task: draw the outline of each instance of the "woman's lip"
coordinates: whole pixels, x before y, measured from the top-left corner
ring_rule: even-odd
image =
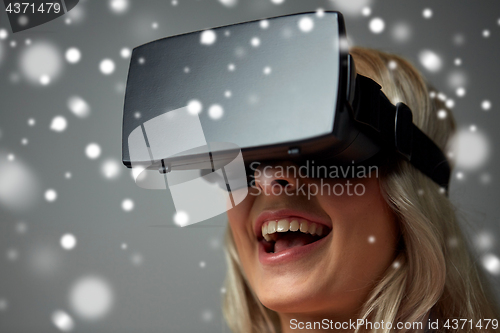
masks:
[[[258,255],[260,263],[265,266],[270,265],[284,264],[299,260],[299,259],[308,255],[319,247],[325,244],[326,240],[330,238],[332,231],[328,235],[312,243],[306,245],[295,247],[290,248],[277,253],[266,253],[263,242],[259,242],[258,247]]]
[[[287,218],[301,218],[306,220],[310,222],[321,224],[327,227],[331,230],[332,226],[331,222],[327,220],[310,213],[291,209],[282,209],[271,211],[272,210],[263,211],[256,219],[254,225],[254,232],[257,238],[258,239],[262,237],[262,224],[267,221],[280,219]]]

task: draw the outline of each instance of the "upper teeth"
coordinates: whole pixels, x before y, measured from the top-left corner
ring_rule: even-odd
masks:
[[[289,220],[285,219],[264,222],[262,226],[262,234],[266,241],[270,241],[273,237],[271,235],[277,232],[298,231],[308,234],[322,236],[323,234],[323,225],[311,222],[301,219],[293,219]]]

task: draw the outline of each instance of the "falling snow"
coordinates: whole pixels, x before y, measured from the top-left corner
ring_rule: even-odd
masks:
[[[358,16],[362,13],[363,9],[363,8],[370,7],[372,3],[372,0],[351,0],[347,1],[343,0],[330,0],[330,1],[334,6],[335,10],[339,11],[345,15],[354,16]]]
[[[485,254],[481,259],[483,265],[486,270],[493,275],[500,275],[500,261],[498,257],[492,254]]]
[[[203,321],[205,322],[209,322],[213,320],[214,315],[213,314],[210,310],[207,310],[203,311],[201,316]]]
[[[215,120],[220,119],[223,115],[224,112],[223,107],[217,104],[213,104],[215,105],[210,106],[208,111],[209,117]]]
[[[78,48],[72,47],[67,50],[65,54],[65,57],[68,62],[74,64],[79,62],[81,58],[81,53]]]
[[[379,34],[383,32],[385,28],[385,22],[380,18],[374,18],[370,21],[369,26],[370,31],[376,34]]]
[[[19,258],[19,253],[17,249],[9,249],[8,251],[7,249],[6,257],[8,261],[17,261]]]
[[[468,81],[466,73],[461,69],[453,69],[449,74],[447,79],[449,87],[453,89],[461,88],[465,88],[468,84]]]
[[[235,7],[238,3],[238,0],[219,0],[220,3],[225,6],[231,8],[231,7]]]
[[[104,161],[101,167],[101,171],[104,176],[105,177],[109,179],[115,179],[121,174],[122,168],[122,167],[119,162],[114,159],[109,159]]]
[[[10,129],[8,124],[1,124],[6,152],[0,152],[0,208],[8,210],[16,218],[8,222],[13,241],[24,241],[7,245],[2,251],[5,264],[14,267],[25,263],[37,278],[47,277],[56,278],[63,270],[64,256],[74,258],[89,246],[88,240],[68,224],[47,244],[31,244],[42,221],[33,219],[26,214],[37,214],[37,205],[57,215],[60,204],[67,204],[73,189],[88,181],[76,162],[83,165],[105,186],[115,186],[120,183],[119,176],[126,170],[105,137],[95,135],[91,122],[101,123],[106,115],[119,116],[124,94],[126,69],[138,40],[153,40],[164,35],[169,25],[154,15],[143,18],[144,32],[137,31],[136,40],[118,40],[100,53],[89,48],[85,41],[61,42],[56,35],[30,35],[30,39],[12,33],[0,26],[0,69],[5,69],[5,81],[12,89],[42,91],[50,97],[57,92],[61,93],[57,106],[50,108],[43,104],[12,111],[19,112],[22,127]],[[299,35],[310,33],[325,20],[325,10],[339,10],[347,16],[362,16],[358,20],[367,35],[387,33],[388,41],[396,47],[410,47],[417,51],[406,56],[417,60],[423,69],[430,73],[441,73],[431,78],[442,92],[431,91],[429,97],[438,99],[457,112],[457,120],[469,119],[465,115],[475,115],[474,122],[462,123],[452,142],[453,149],[449,153],[456,165],[451,177],[455,187],[464,187],[475,184],[492,190],[498,178],[493,163],[488,164],[494,153],[494,132],[484,124],[495,123],[497,96],[473,80],[472,70],[475,63],[465,52],[470,45],[497,45],[499,19],[467,31],[464,27],[453,27],[441,43],[453,47],[453,54],[431,40],[427,43],[410,45],[422,37],[422,32],[444,19],[441,9],[421,6],[412,11],[415,21],[403,15],[393,16],[380,10],[378,3],[370,0],[328,0],[328,5],[295,22],[281,32],[291,40]],[[117,299],[112,284],[101,276],[87,274],[71,284],[67,298],[68,303],[56,304],[44,314],[45,322],[62,332],[79,331],[80,321],[96,321],[105,317],[111,312]],[[230,102],[256,104],[266,96],[259,91],[241,91],[229,84],[215,91],[217,99],[211,100],[195,93],[184,96],[188,112],[193,115],[203,114],[215,122],[231,110]],[[227,69],[233,79],[243,72],[251,56],[270,46],[265,34],[275,28],[273,21],[261,20],[253,33],[242,38],[241,45],[228,50]],[[500,260],[495,251],[498,238],[493,230],[482,230],[472,237],[474,246],[479,252],[481,265],[492,275],[500,277]],[[35,159],[31,152],[45,150],[43,134],[62,144],[72,137],[80,142],[76,147],[74,156],[68,154],[49,171],[39,167],[46,161]],[[145,271],[144,259],[134,240],[122,235],[111,243],[132,272]],[[107,21],[120,20],[120,29],[128,29],[126,22],[140,6],[140,2],[125,0],[107,0],[104,4]],[[136,219],[135,206],[144,207],[138,195],[116,191],[117,195],[109,206],[123,218]],[[212,50],[238,37],[237,31],[204,30],[194,42],[206,50]],[[90,5],[83,1],[60,20],[52,22],[71,32],[91,17],[86,12]],[[269,58],[254,68],[262,80],[274,80],[282,72],[278,63]],[[174,69],[188,80],[200,74],[198,64],[186,61]],[[213,5],[228,15],[244,6],[240,0],[219,0]],[[0,295],[0,315],[22,305],[13,295]],[[218,312],[198,307],[194,316],[204,324],[214,322]],[[68,79],[77,75],[82,86],[119,93],[99,96],[77,85],[70,87]],[[194,259],[187,265],[205,275],[215,264]],[[181,211],[172,216],[174,224],[180,226],[189,225],[189,214]],[[209,238],[203,245],[215,251],[223,246],[219,238]],[[448,121],[452,114],[440,108],[432,116],[439,121]],[[155,60],[134,54],[133,60],[147,68]],[[282,0],[268,0],[266,6],[284,5],[282,9],[293,2]],[[147,120],[146,109],[134,112],[137,123]],[[185,3],[172,0],[170,11],[182,10]],[[458,239],[450,237],[447,244],[453,248],[459,245]],[[23,26],[29,23],[27,16],[18,16],[18,23]],[[391,61],[386,64],[390,70],[398,71],[398,63]],[[101,146],[92,140],[102,141],[106,158],[101,161]],[[84,74],[96,75],[101,81],[91,81]],[[416,188],[415,194],[423,198],[428,193]],[[376,243],[375,235],[365,239],[370,244]],[[398,269],[402,264],[396,260],[391,267]],[[342,47],[347,50],[347,40],[342,40]],[[117,104],[110,108],[103,101]],[[219,293],[227,293],[223,286]],[[446,85],[439,86],[441,78]]]
[[[199,114],[202,110],[203,107],[201,102],[197,100],[190,100],[187,105],[187,109],[190,114],[194,115]]]
[[[40,84],[45,86],[49,84],[50,84],[51,80],[50,76],[45,74],[39,77],[41,78],[39,80]]]
[[[491,108],[491,102],[488,100],[484,100],[481,104],[481,108],[485,111],[489,111]]]
[[[72,332],[75,327],[74,321],[73,320],[70,315],[63,311],[59,310],[58,310],[53,313],[51,318],[53,323],[60,331],[65,332]]]
[[[113,73],[115,69],[115,65],[112,59],[105,59],[100,62],[99,68],[102,74],[107,75],[109,75]]]
[[[94,321],[100,319],[108,314],[111,310],[113,308],[115,296],[111,286],[105,279],[97,276],[85,276],[74,282],[70,289],[69,299],[72,309],[80,318]]]
[[[70,111],[76,116],[80,118],[85,118],[89,116],[91,110],[89,105],[88,104],[82,97],[78,96],[72,96],[67,100],[67,105]]]
[[[51,130],[57,132],[62,132],[66,130],[67,126],[67,120],[62,116],[57,116],[52,119],[52,121],[50,127]]]
[[[129,212],[133,210],[134,208],[134,202],[130,199],[124,199],[122,202],[121,206],[122,208],[125,212]]]
[[[16,232],[20,234],[25,234],[27,232],[28,228],[27,224],[24,222],[18,222],[15,227]]]
[[[467,170],[474,170],[483,166],[488,159],[490,153],[489,142],[486,136],[475,127],[472,127],[468,129],[463,129],[458,132],[453,139],[453,149],[455,152],[456,159],[455,159],[457,167],[460,167]]]
[[[96,143],[89,143],[85,149],[85,152],[86,156],[90,159],[95,159],[99,157],[101,153],[101,149],[99,145]]]
[[[43,41],[32,44],[29,48],[26,48],[21,52],[19,60],[20,71],[30,83],[48,85],[52,80],[57,78],[60,76],[63,69],[63,62],[61,54],[58,47],[49,42]]]
[[[405,22],[398,22],[392,27],[391,31],[391,35],[393,39],[397,42],[403,43],[404,42],[408,42],[410,39],[412,34],[412,30],[410,26]]]
[[[424,18],[428,19],[432,18],[433,14],[433,11],[429,8],[427,8],[423,10],[422,14]]]
[[[18,24],[21,26],[26,26],[29,22],[29,20],[27,16],[26,15],[22,15],[18,17]]]
[[[217,249],[221,247],[221,243],[219,239],[215,238],[212,238],[209,242],[209,246],[213,249]]]
[[[7,310],[8,308],[8,301],[4,298],[0,298],[0,312],[3,312]]]
[[[440,57],[434,52],[430,50],[425,50],[419,53],[419,59],[421,63],[428,71],[432,72],[436,72],[442,69],[442,61]]]
[[[51,202],[55,201],[57,198],[57,192],[53,189],[47,189],[44,195],[46,200],[46,201]]]
[[[453,43],[458,46],[460,46],[464,44],[465,42],[465,37],[461,34],[455,34],[453,38]]]
[[[131,54],[131,52],[129,48],[122,48],[120,51],[120,56],[125,59],[129,58]]]
[[[23,212],[32,208],[37,203],[40,198],[41,194],[40,186],[38,178],[32,168],[20,160],[17,160],[13,154],[9,154],[3,157],[0,153],[0,204],[2,207],[15,212]]]
[[[63,259],[62,253],[57,246],[57,243],[51,244],[53,243],[38,244],[32,248],[29,254],[27,259],[29,267],[36,276],[42,278],[51,278],[55,276],[60,273],[60,269],[62,265]]]
[[[243,58],[246,54],[247,53],[245,48],[241,47],[237,47],[234,52],[237,57],[239,58]]]
[[[143,256],[141,254],[137,253],[134,253],[130,258],[131,261],[134,266],[139,266],[143,264],[144,260]]]
[[[298,24],[299,28],[302,32],[307,32],[305,33],[312,31],[314,27],[314,22],[312,18],[308,17],[304,17],[300,19]]]
[[[496,242],[494,237],[492,233],[484,231],[479,233],[474,237],[474,244],[478,250],[483,251],[488,251],[493,249]]]
[[[187,225],[189,221],[189,217],[187,213],[182,211],[180,211],[175,214],[173,219],[175,224],[181,227],[185,226]]]
[[[204,45],[210,45],[214,44],[217,38],[216,33],[212,30],[206,30],[202,32],[200,36],[200,43]]]
[[[68,17],[65,21],[66,24],[73,24],[71,23],[78,24],[83,23],[86,17],[86,7],[84,6],[76,6],[66,14]]]
[[[110,0],[109,2],[109,6],[113,13],[117,14],[121,14],[126,13],[129,7],[129,1],[127,0]]]
[[[259,47],[261,43],[260,39],[257,37],[253,37],[250,42],[250,44],[254,47]]]
[[[60,240],[61,247],[66,250],[71,250],[76,246],[77,242],[77,240],[75,236],[71,234],[66,234],[62,236]]]
[[[437,113],[438,118],[441,119],[445,119],[447,116],[447,111],[445,110],[439,110]]]

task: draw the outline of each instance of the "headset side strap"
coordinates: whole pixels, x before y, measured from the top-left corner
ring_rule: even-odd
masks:
[[[446,157],[437,145],[412,122],[412,111],[404,103],[399,103],[395,107],[383,93],[380,86],[376,82],[369,78],[358,74],[356,81],[356,91],[357,97],[353,106],[354,118],[367,132],[371,132],[375,140],[380,141],[384,146],[392,147],[409,162],[439,185],[447,189],[450,177],[450,167]]]

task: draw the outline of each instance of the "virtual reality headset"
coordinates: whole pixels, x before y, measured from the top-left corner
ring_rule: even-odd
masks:
[[[443,188],[448,188],[450,168],[446,157],[434,142],[412,123],[412,112],[404,103],[393,105],[381,91],[379,85],[370,78],[357,74],[354,61],[349,53],[343,16],[338,12],[325,11],[324,13],[303,13],[232,25],[165,38],[136,47],[132,52],[126,90],[123,116],[122,159],[125,166],[135,169],[136,182],[144,188],[165,188],[201,177],[216,173],[223,179],[227,189],[245,186],[249,167],[252,162],[278,161],[289,160],[299,163],[309,159],[324,164],[356,164],[368,161],[382,151],[388,151],[401,156]],[[243,165],[246,172],[237,172],[236,164]],[[181,171],[175,178],[172,171]]]

